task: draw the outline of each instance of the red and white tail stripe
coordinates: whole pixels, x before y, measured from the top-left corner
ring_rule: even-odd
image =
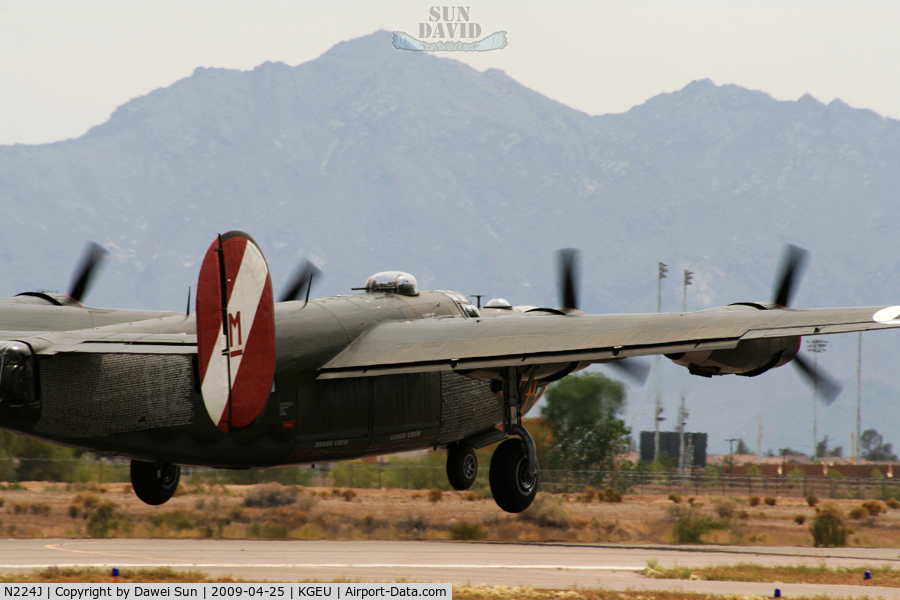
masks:
[[[269,396],[274,376],[275,358],[274,307],[271,281],[264,256],[253,240],[242,232],[233,231],[217,237],[207,252],[200,270],[196,302],[197,335],[199,372],[203,401],[212,420],[223,433],[251,425],[261,413]]]

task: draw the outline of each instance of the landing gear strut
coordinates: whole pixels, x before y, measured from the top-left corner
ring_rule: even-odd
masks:
[[[174,495],[180,480],[180,466],[169,463],[157,463],[131,460],[130,475],[133,488],[139,499],[150,505],[160,505],[165,503]]]
[[[467,490],[474,484],[478,470],[478,461],[473,446],[461,441],[448,445],[447,461],[446,468],[449,482],[454,489],[459,490]]]
[[[489,478],[491,490],[495,501],[505,512],[520,513],[530,506],[534,499],[538,488],[538,466],[534,441],[528,432],[521,424],[521,407],[519,384],[520,379],[518,369],[511,367],[506,370],[503,377],[504,421],[504,429],[509,434],[517,435],[522,439],[508,439],[497,447],[492,458]],[[533,372],[524,389],[532,384]]]

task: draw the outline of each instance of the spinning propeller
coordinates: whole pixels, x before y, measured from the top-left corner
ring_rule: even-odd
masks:
[[[93,282],[96,275],[109,253],[106,249],[94,242],[89,242],[86,248],[81,261],[75,273],[72,284],[68,293],[68,296],[79,302],[86,296]]]
[[[580,274],[578,267],[579,250],[570,248],[558,250],[558,268],[560,288],[560,298],[561,304],[565,309],[578,311],[578,291]],[[618,369],[626,376],[639,384],[643,384],[647,379],[650,368],[644,361],[632,358],[624,358],[606,364]]]
[[[564,308],[577,310],[577,292],[578,280],[577,263],[579,250],[570,248],[568,249],[562,249],[558,251],[558,260],[560,280],[560,294],[561,306]]]
[[[788,309],[798,281],[803,272],[808,254],[806,250],[790,244],[786,244],[778,278],[776,282],[773,303]],[[834,378],[830,376],[820,367],[815,366],[806,358],[798,353],[792,361],[799,371],[800,375],[809,385],[813,386],[816,394],[823,403],[829,405],[835,400],[842,390],[842,386]]]
[[[305,301],[308,302],[313,279],[315,275],[322,272],[310,261],[305,258],[293,275],[290,284],[280,297],[279,302],[284,302],[298,300],[305,295]]]

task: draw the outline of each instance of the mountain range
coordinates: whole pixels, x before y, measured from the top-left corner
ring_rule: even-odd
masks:
[[[701,80],[652,98],[622,114],[588,115],[549,99],[495,69],[480,72],[451,58],[393,49],[389,32],[380,32],[337,45],[316,59],[296,66],[268,62],[250,71],[199,68],[189,77],[130,101],[81,137],[49,144],[0,146],[0,200],[5,224],[0,235],[1,295],[36,289],[65,289],[84,243],[94,239],[112,252],[89,305],[182,310],[204,252],[216,233],[238,228],[251,234],[265,251],[277,293],[303,256],[317,261],[324,273],[315,295],[349,293],[375,271],[398,269],[415,274],[421,287],[506,298],[515,304],[558,306],[554,250],[564,247],[581,248],[583,308],[590,313],[656,311],[658,260],[669,264],[670,274],[662,283],[662,310],[682,310],[682,268],[695,272],[685,300],[689,311],[745,300],[768,300],[783,243],[796,243],[812,252],[794,307],[893,304],[900,295],[900,264],[891,217],[900,187],[900,122],[836,100],[826,105],[809,96],[781,102],[763,92]],[[680,394],[688,396],[689,429],[710,432],[710,451],[724,451],[726,438],[741,437],[755,449],[758,415],[762,415],[763,450],[789,446],[810,452],[812,398],[788,367],[756,379],[700,380],[666,364],[644,389],[633,388],[626,420],[637,429],[651,428],[652,398],[661,393],[670,425]],[[887,441],[900,442],[900,424],[884,418],[900,388],[900,374],[893,366],[897,333],[867,333],[863,345],[863,429],[875,426]],[[857,335],[832,336],[820,360],[847,388],[834,406],[820,407],[818,431],[846,449],[855,423]]]

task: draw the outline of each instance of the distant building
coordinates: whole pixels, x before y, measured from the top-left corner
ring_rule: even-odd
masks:
[[[689,460],[688,467],[697,467],[704,468],[707,463],[707,433],[694,433],[684,432],[684,439],[686,456]],[[659,450],[660,456],[664,453],[678,463],[681,453],[681,441],[679,432],[665,432],[659,431]],[[652,462],[654,458],[654,431],[641,431],[640,436],[640,460],[644,462]]]

